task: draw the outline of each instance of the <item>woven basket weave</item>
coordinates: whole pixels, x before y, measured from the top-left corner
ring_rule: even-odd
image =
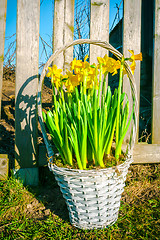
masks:
[[[69,216],[71,224],[78,228],[85,229],[103,228],[115,223],[118,217],[121,195],[124,189],[127,172],[132,160],[133,159],[129,155],[125,162],[119,166],[105,169],[95,170],[76,170],[72,169],[60,168],[54,165],[50,167],[54,174],[67,205],[69,212]]]
[[[127,172],[132,160],[132,150],[135,142],[136,134],[136,121],[132,122],[133,130],[130,152],[126,158],[125,162],[115,167],[97,170],[81,170],[60,168],[52,164],[52,158],[54,153],[48,139],[42,117],[42,108],[41,95],[42,87],[45,75],[48,68],[57,56],[68,48],[75,45],[87,43],[103,47],[104,48],[114,54],[118,59],[122,59],[122,54],[110,45],[109,43],[101,41],[86,39],[79,39],[59,49],[49,58],[42,71],[38,91],[38,108],[39,120],[44,140],[50,161],[48,166],[54,174],[67,205],[71,224],[79,228],[85,229],[102,228],[106,227],[115,223],[118,217],[121,195],[124,189]],[[135,82],[129,66],[126,62],[125,67],[129,78],[132,96],[135,103],[135,119],[137,119],[137,98]]]

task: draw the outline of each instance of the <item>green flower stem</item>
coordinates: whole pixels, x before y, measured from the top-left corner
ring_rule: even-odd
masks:
[[[83,106],[83,116],[84,122],[82,122],[82,134],[81,145],[82,143],[81,148],[81,157],[82,161],[83,169],[86,169],[87,157],[87,117],[86,110],[84,106],[85,105],[81,105]],[[84,97],[86,98],[86,94]]]
[[[73,124],[71,124],[71,128],[68,124],[67,126],[70,133],[70,140],[76,156],[78,166],[80,170],[83,170],[83,168],[80,157],[79,153],[79,149],[78,145],[79,146],[78,142],[77,133],[75,127],[74,128]]]
[[[128,122],[126,127],[125,128],[121,137],[119,140],[117,147],[116,145],[115,158],[118,159],[119,158],[119,154],[120,154],[123,141],[124,138],[127,132],[131,122],[133,115],[134,111],[134,107],[133,105],[133,109]]]
[[[87,81],[87,76],[86,71],[83,76],[83,94],[86,95]]]
[[[120,121],[119,123],[120,119],[120,103],[122,88],[123,75],[124,61],[124,57],[122,57],[120,71],[119,83],[118,92],[118,99],[117,108],[116,123],[116,147],[118,146],[119,138],[119,129]],[[116,158],[117,158],[120,156],[117,154]]]
[[[97,136],[98,138],[97,133],[97,92],[95,88],[94,93],[93,106],[94,120],[94,127],[93,125],[94,131],[94,140],[95,152],[97,152]],[[95,163],[97,166],[97,159],[95,155]]]
[[[106,154],[110,155],[108,154],[110,154],[112,145],[114,134],[116,122],[115,119],[111,130],[111,131],[109,139],[107,143],[106,152]]]
[[[72,107],[72,96],[70,92],[68,95],[68,103],[70,110]]]
[[[69,140],[67,128],[66,123],[64,127],[65,135],[65,147],[67,155],[68,160],[67,158],[67,160],[71,166],[73,165],[72,158],[72,151],[70,149],[69,144]]]
[[[66,109],[64,96],[64,92],[62,86],[61,89],[61,94],[62,104],[62,108],[64,112],[65,113],[66,113]]]
[[[80,99],[82,102],[83,92],[83,86],[81,81],[80,83]]]
[[[103,100],[102,104],[103,102],[103,104],[102,108],[104,106],[106,94],[107,94],[107,86],[106,79],[108,72],[105,72],[103,82],[102,95],[103,99],[102,97]]]
[[[100,64],[100,68],[99,79],[99,83],[98,96],[98,108],[100,105],[100,99],[102,92],[101,94],[102,86],[102,64]]]
[[[52,110],[54,106],[54,100],[55,92],[55,88],[53,78],[53,74],[51,74],[51,78],[52,90],[53,94],[52,95]]]

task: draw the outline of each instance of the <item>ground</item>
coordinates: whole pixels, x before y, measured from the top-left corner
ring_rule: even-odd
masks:
[[[52,213],[52,219],[59,217],[59,219],[69,222],[68,213],[66,206],[61,193],[52,173],[48,169],[47,167],[40,167],[40,183],[38,187],[29,187],[28,190],[24,189],[22,196],[23,199],[20,205],[12,208],[12,211],[20,211],[20,206],[23,206],[23,214],[25,211],[25,216],[33,219],[36,221],[47,219]],[[125,206],[129,206],[136,211],[143,205],[147,206],[147,208],[150,206],[154,208],[155,213],[150,219],[149,215],[146,215],[149,220],[151,223],[150,231],[156,235],[157,234],[156,229],[158,230],[159,218],[155,217],[158,213],[160,208],[159,205],[154,205],[154,199],[158,199],[160,195],[160,177],[159,172],[160,168],[160,164],[155,164],[151,165],[132,165],[129,170],[129,173],[127,178],[125,190],[122,196],[122,202]],[[2,118],[0,121],[0,153],[8,154],[11,164],[11,168],[14,158],[14,147],[15,131],[14,124],[15,120],[14,111],[15,109],[14,104],[15,78],[14,69],[6,69],[4,72],[3,91],[2,100]],[[45,84],[43,101],[48,102],[51,97],[51,93],[49,85]],[[0,235],[4,228],[8,227],[10,220],[7,223],[0,219]],[[136,215],[137,219],[134,221],[139,221],[142,226],[148,229],[144,219],[138,220],[139,215]],[[5,214],[6,219],[10,219],[12,214],[11,210],[7,210]],[[150,238],[150,234],[148,238],[123,238],[126,239],[158,239],[158,237]],[[123,219],[125,212],[120,210],[120,218]],[[42,140],[39,128],[39,143]],[[81,238],[84,239],[100,239],[98,238]],[[146,214],[148,210],[145,208]],[[154,225],[155,230],[152,229]],[[0,199],[2,197],[0,193]],[[157,210],[154,207],[156,206]]]

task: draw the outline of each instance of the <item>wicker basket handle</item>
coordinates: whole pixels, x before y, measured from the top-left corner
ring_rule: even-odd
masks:
[[[109,51],[113,54],[119,59],[121,59],[123,55],[111,45],[108,43],[104,41],[87,39],[78,39],[80,40],[76,40],[71,43],[66,45],[61,48],[58,49],[53,53],[44,66],[42,71],[38,87],[38,94],[37,98],[38,112],[39,120],[44,140],[49,158],[51,158],[54,154],[50,143],[49,142],[45,128],[42,115],[42,108],[41,95],[44,78],[48,69],[48,68],[55,59],[60,53],[73,46],[79,44],[91,44],[99,46]],[[137,112],[138,107],[137,94],[135,81],[134,76],[133,76],[129,65],[126,61],[125,64],[125,68],[128,75],[132,95],[132,99],[134,99],[135,103],[135,117],[136,121],[133,124],[133,130],[131,146],[131,154],[133,149],[133,147],[136,139],[136,135],[137,123],[136,125],[137,120],[137,116],[138,110]]]

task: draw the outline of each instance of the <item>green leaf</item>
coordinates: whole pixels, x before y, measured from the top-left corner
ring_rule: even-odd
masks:
[[[42,111],[42,113],[43,121],[46,122],[46,115],[44,111]]]

